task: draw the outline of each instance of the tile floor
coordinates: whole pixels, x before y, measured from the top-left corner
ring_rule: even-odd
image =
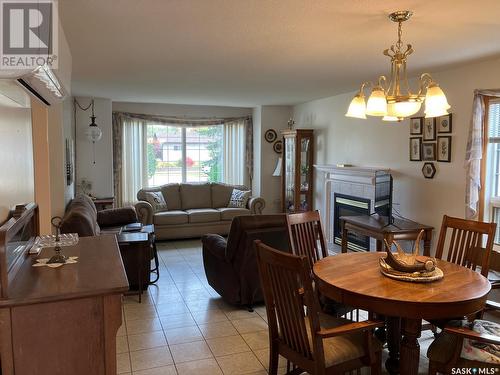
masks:
[[[157,284],[150,286],[140,305],[135,296],[125,297],[123,309],[123,323],[118,333],[117,342],[117,361],[119,374],[149,375],[220,374],[266,374],[268,358],[268,337],[265,310],[264,306],[256,307],[253,313],[229,305],[223,302],[219,295],[209,286],[205,277],[199,240],[188,240],[171,242],[159,242],[158,247],[161,265],[161,276]],[[420,340],[421,350],[421,367],[419,373],[427,374],[427,362],[425,352],[432,339],[430,332],[424,332]],[[285,373],[285,360],[280,362],[280,373]]]

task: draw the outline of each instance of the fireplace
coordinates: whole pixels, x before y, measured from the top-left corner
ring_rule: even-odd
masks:
[[[336,245],[341,243],[341,230],[338,218],[342,216],[357,215],[368,215],[375,211],[376,195],[376,187],[377,177],[381,172],[390,173],[389,169],[382,168],[360,167],[344,167],[333,165],[314,165],[317,170],[324,173],[324,203],[322,213],[325,224],[325,236],[327,240],[329,251],[333,251],[338,250]],[[376,241],[374,238],[358,237],[351,235],[348,242],[350,250],[361,251],[376,247]]]
[[[333,224],[334,228],[334,241],[336,244],[341,245],[342,235],[342,230],[340,220],[339,218],[343,216],[349,216],[370,215],[370,206],[371,200],[369,199],[338,193],[334,193],[334,220]],[[369,251],[370,247],[370,238],[366,236],[356,234],[356,233],[349,232],[348,237],[348,249],[354,251]]]

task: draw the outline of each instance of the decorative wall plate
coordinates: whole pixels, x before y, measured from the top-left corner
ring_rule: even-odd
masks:
[[[432,179],[434,176],[436,172],[436,169],[433,163],[427,162],[426,164],[425,162],[422,168],[422,172],[425,178]]]
[[[268,129],[265,133],[264,137],[267,142],[272,143],[277,139],[277,134],[275,130],[273,129]]]
[[[276,153],[281,154],[283,150],[283,144],[281,140],[279,140],[274,143],[273,148]]]

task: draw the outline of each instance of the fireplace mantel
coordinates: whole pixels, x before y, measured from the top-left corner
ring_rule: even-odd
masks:
[[[339,167],[335,165],[314,165],[315,169],[321,172],[325,173],[326,180],[337,180],[347,182],[366,184],[370,185],[374,185],[375,181],[374,179],[377,172],[383,172],[390,173],[390,169],[385,168],[369,167]]]

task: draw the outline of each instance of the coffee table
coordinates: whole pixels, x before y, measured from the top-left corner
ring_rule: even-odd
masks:
[[[386,363],[387,370],[392,374],[398,373],[416,375],[418,371],[420,348],[417,340],[421,333],[422,320],[455,318],[469,315],[482,310],[491,287],[489,281],[479,273],[453,263],[437,260],[437,266],[443,270],[444,278],[433,283],[415,283],[399,281],[383,276],[379,268],[379,259],[385,254],[377,252],[353,252],[326,257],[314,264],[313,270],[319,291],[326,296],[344,304],[386,316],[388,325],[388,341],[389,357]]]

